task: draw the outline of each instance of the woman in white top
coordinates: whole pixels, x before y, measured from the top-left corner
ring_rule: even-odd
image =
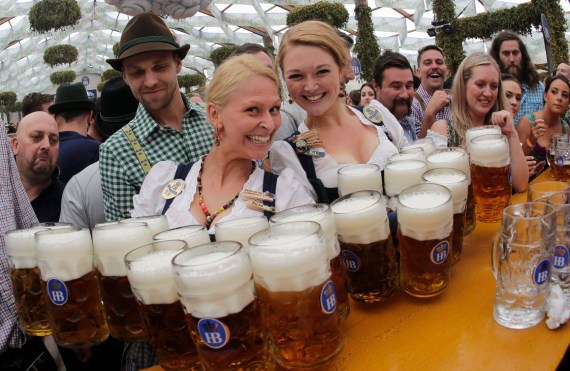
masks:
[[[242,55],[228,59],[218,67],[207,89],[207,111],[209,119],[215,129],[214,144],[207,155],[193,165],[186,177],[183,191],[175,197],[165,214],[171,228],[194,224],[205,225],[213,234],[214,226],[219,220],[229,220],[264,214],[261,209],[249,207],[239,194],[244,190],[262,191],[264,171],[256,166],[254,160],[265,158],[273,137],[281,123],[280,109],[281,101],[278,93],[279,79],[274,71],[251,55]],[[166,201],[161,193],[174,177],[178,165],[170,161],[156,163],[145,179],[139,194],[134,196],[134,209],[131,213],[132,217],[162,214]],[[314,202],[291,170],[285,169],[278,178],[275,194],[275,211]]]
[[[291,99],[307,112],[307,119],[298,127],[301,134],[314,129],[322,144],[310,149],[324,157],[312,156],[317,178],[328,188],[337,188],[337,170],[346,164],[365,163],[375,163],[383,169],[389,157],[398,152],[398,148],[407,143],[401,127],[393,115],[377,101],[373,100],[365,109],[366,115],[359,111],[342,103],[339,97],[345,69],[350,67],[350,54],[343,41],[330,26],[325,23],[316,21],[306,21],[290,28],[284,36],[276,60],[276,65],[281,70]],[[270,157],[272,171],[279,173],[286,168],[291,168],[300,174],[305,173],[292,146],[284,141],[278,141],[271,146]],[[324,200],[319,198],[319,202],[331,202],[332,200]],[[384,127],[377,125],[380,121],[384,123]],[[376,107],[372,111],[368,111],[369,107]],[[315,193],[306,181],[307,187]],[[386,136],[385,129],[390,138]]]

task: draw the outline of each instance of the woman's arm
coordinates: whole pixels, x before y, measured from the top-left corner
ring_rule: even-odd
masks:
[[[514,127],[513,117],[510,112],[503,110],[504,111],[493,112],[491,119],[491,124],[500,126],[502,132],[508,139],[509,150],[511,163],[512,185],[515,192],[521,192],[525,191],[528,185],[529,171],[525,155],[522,149],[520,140],[517,131]]]
[[[531,131],[531,126],[530,119],[525,115],[520,119],[516,128],[519,138],[521,142],[523,151],[525,155],[530,155],[531,149],[528,145],[528,141]]]

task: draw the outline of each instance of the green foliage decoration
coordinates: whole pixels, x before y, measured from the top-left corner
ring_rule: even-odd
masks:
[[[202,74],[197,73],[195,74],[189,74],[181,75],[177,76],[178,82],[180,87],[184,87],[188,92],[192,86],[204,86],[206,81],[206,77]]]
[[[120,52],[119,44],[120,46],[119,42],[116,42],[113,46],[113,51],[115,58],[118,58],[119,56],[119,50]]]
[[[553,62],[555,67],[561,63],[568,63],[568,43],[565,37],[565,33],[567,26],[563,12],[563,10],[557,0],[542,0],[550,32],[551,39],[550,43],[552,51]]]
[[[29,12],[28,16],[30,24],[30,30],[43,33],[53,30],[57,31],[66,27],[75,26],[79,21],[81,17],[81,11],[79,6],[75,0],[41,0],[32,6]]]
[[[122,77],[122,73],[121,72],[114,69],[106,69],[101,75],[101,79],[102,81],[106,81],[117,77]]]
[[[455,32],[456,26],[454,26],[454,32],[447,34],[441,31],[437,32],[436,37],[436,43],[444,52],[446,60],[446,64],[451,71],[455,71],[465,56],[462,43],[463,39],[458,32]],[[432,6],[434,14],[434,19],[438,21],[450,21],[455,19],[455,5],[453,1],[449,0],[434,0]]]
[[[96,87],[99,92],[101,92],[104,86],[107,82],[109,80],[102,80],[102,81],[98,83]]]
[[[374,64],[380,52],[380,48],[374,34],[374,28],[371,17],[371,8],[366,5],[360,5],[355,8],[355,14],[358,21],[358,32],[354,50],[361,64],[361,78],[367,81],[372,81]]]
[[[74,62],[78,60],[78,51],[76,47],[72,45],[64,44],[62,45],[56,45],[45,49],[43,58],[45,63],[52,67],[57,66],[55,65],[65,64],[69,65]]]
[[[10,124],[9,117],[11,112],[13,112],[15,107],[14,107],[16,103],[17,97],[16,93],[12,91],[7,91],[3,92],[0,92],[0,114],[5,114],[7,119],[7,123]]]
[[[302,6],[297,7],[287,15],[287,25],[290,27],[302,22],[309,20],[317,20],[325,22],[336,28],[345,28],[348,22],[349,16],[348,12],[342,3],[336,3],[325,1],[320,1],[310,5]]]
[[[210,57],[215,67],[219,66],[224,60],[228,58],[231,53],[236,49],[238,48],[238,46],[233,44],[226,44],[228,45],[223,45],[223,46],[214,50],[210,53]]]
[[[58,85],[66,83],[70,83],[74,81],[76,77],[76,73],[74,71],[68,70],[70,71],[61,71],[55,72],[50,75],[50,79],[51,81],[54,85]]]

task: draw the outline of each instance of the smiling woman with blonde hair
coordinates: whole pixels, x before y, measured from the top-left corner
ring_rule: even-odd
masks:
[[[215,130],[214,142],[208,154],[195,163],[182,167],[170,161],[159,162],[154,166],[145,179],[139,194],[134,197],[134,209],[131,213],[132,217],[165,214],[171,228],[195,224],[205,225],[213,233],[213,227],[217,222],[259,215],[313,202],[308,193],[304,191],[293,172],[287,168],[277,179],[260,169],[253,160],[265,158],[273,138],[282,121],[279,110],[281,103],[278,93],[279,81],[274,71],[251,55],[241,55],[228,59],[218,67],[207,89],[207,115]],[[175,197],[170,205],[162,196],[163,189],[174,179],[184,179],[183,191]],[[267,206],[259,199],[247,200],[244,195],[268,190],[273,194],[274,206]],[[181,176],[178,172],[183,167],[188,175]],[[273,188],[266,182],[271,179],[275,181]]]

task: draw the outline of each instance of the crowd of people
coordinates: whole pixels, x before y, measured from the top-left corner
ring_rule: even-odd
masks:
[[[126,344],[110,341],[84,351],[57,350],[52,340],[28,339],[18,330],[3,238],[4,232],[42,222],[67,222],[82,228],[93,228],[95,224],[140,216],[165,214],[171,228],[199,223],[212,232],[217,222],[269,213],[316,202],[332,203],[338,196],[338,169],[347,164],[375,164],[384,170],[389,158],[405,146],[421,138],[432,138],[437,147],[465,146],[466,129],[495,124],[508,139],[514,191],[524,192],[530,179],[544,169],[551,135],[568,132],[569,82],[570,67],[563,63],[543,84],[519,35],[504,30],[494,38],[489,54],[478,52],[468,54],[455,72],[451,90],[443,88],[449,73],[442,49],[432,44],[418,51],[416,70],[400,53],[386,51],[377,58],[372,71],[373,81],[346,95],[345,84],[354,77],[350,63],[350,43],[328,24],[310,20],[290,28],[284,35],[275,59],[266,48],[251,43],[242,46],[217,68],[206,90],[205,102],[197,95],[181,94],[177,78],[190,45],[179,45],[161,18],[148,12],[132,17],[122,34],[117,57],[106,61],[123,75],[104,84],[99,106],[89,100],[82,83],[59,85],[55,97],[39,93],[28,94],[22,101],[22,119],[12,139],[1,133],[0,222],[0,277],[2,293],[0,303],[0,368],[4,370],[27,369],[33,361],[45,370],[56,370],[62,359],[68,369],[110,369],[136,370],[158,364],[150,342]],[[184,179],[184,190],[168,203],[160,193],[173,179]],[[247,202],[239,197],[241,190],[273,193],[273,202]],[[281,77],[287,89],[281,87]]]

